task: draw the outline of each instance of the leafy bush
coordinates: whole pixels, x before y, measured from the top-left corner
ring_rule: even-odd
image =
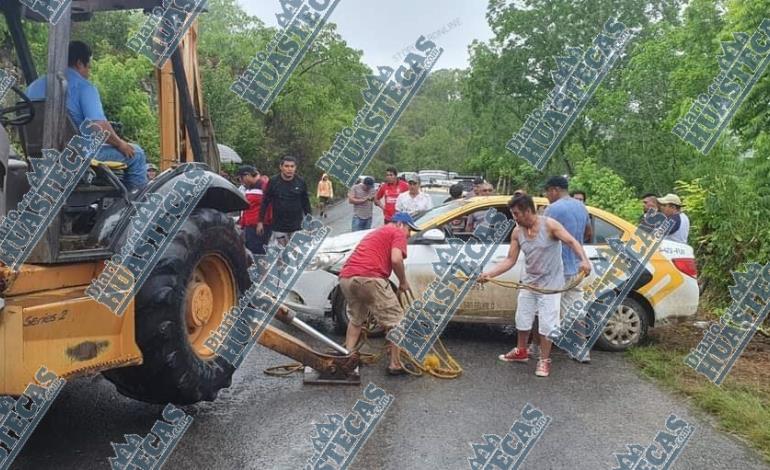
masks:
[[[744,160],[718,153],[703,160],[704,176],[689,182],[679,181],[676,189],[686,205],[685,210],[691,221],[690,243],[695,247],[700,275],[708,284],[709,288],[726,301],[729,294],[726,288],[734,282],[729,272],[744,270],[744,264],[749,262],[766,263],[770,260],[770,218],[770,196],[762,189],[767,187],[767,163],[759,158]]]
[[[584,191],[587,195],[589,205],[606,210],[632,223],[636,223],[642,213],[641,205],[632,188],[618,175],[608,167],[601,167],[590,157],[575,164],[576,174],[570,179],[570,188],[574,190],[579,189]]]
[[[152,64],[143,57],[121,58],[117,56],[107,55],[93,60],[93,68],[90,78],[99,89],[107,119],[123,123],[123,136],[126,140],[139,144],[145,151],[149,160],[158,162],[159,157],[159,132],[157,112],[151,105],[153,99],[150,93],[154,79],[154,69]]]

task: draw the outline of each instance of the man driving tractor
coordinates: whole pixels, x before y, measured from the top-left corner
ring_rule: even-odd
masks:
[[[88,45],[79,41],[73,41],[69,43],[68,58],[68,67],[66,76],[67,84],[67,109],[75,127],[79,128],[82,122],[86,120],[92,120],[102,129],[110,133],[107,143],[101,148],[95,158],[100,161],[125,163],[128,167],[123,178],[123,183],[129,191],[143,188],[147,183],[147,166],[145,153],[138,145],[129,143],[119,137],[106,117],[98,90],[88,79],[90,74],[92,51]],[[47,78],[43,75],[29,84],[27,91],[28,98],[32,100],[43,100],[46,96]]]

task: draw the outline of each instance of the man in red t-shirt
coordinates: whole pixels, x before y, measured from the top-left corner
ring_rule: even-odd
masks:
[[[374,203],[383,210],[384,216],[384,221],[386,224],[390,222],[395,212],[396,200],[400,194],[409,190],[408,184],[404,181],[398,180],[398,173],[395,167],[386,168],[386,174],[385,183],[380,186],[375,197]],[[384,198],[384,203],[380,200]]]
[[[356,247],[340,273],[340,287],[348,304],[349,320],[346,336],[346,347],[350,352],[356,347],[363,327],[371,314],[386,331],[398,325],[404,314],[397,297],[388,280],[394,270],[399,282],[398,292],[405,292],[410,289],[405,272],[404,260],[407,256],[407,240],[410,230],[419,230],[408,213],[395,213],[391,219],[391,224],[385,225],[368,234]],[[399,348],[395,343],[387,342],[390,359],[387,371],[390,375],[400,375],[405,373],[399,358]]]

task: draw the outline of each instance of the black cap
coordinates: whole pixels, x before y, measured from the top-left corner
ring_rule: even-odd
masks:
[[[375,182],[374,183],[374,179],[371,177],[367,177],[363,179],[363,184],[370,187],[373,187]]]
[[[257,173],[257,172],[256,168],[250,165],[246,165],[239,167],[238,172],[237,170],[236,176],[242,176],[247,174],[251,175]]]
[[[569,186],[568,181],[565,177],[561,176],[553,176],[547,180],[543,187],[545,189],[553,187],[564,189],[568,189]]]
[[[484,179],[481,177],[476,177],[475,179],[474,177],[473,184],[476,185],[480,185],[484,183]]]

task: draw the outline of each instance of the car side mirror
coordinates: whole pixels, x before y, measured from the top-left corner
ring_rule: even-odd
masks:
[[[435,228],[429,230],[422,234],[421,238],[426,241],[431,242],[442,242],[446,240],[445,233],[439,229]]]

